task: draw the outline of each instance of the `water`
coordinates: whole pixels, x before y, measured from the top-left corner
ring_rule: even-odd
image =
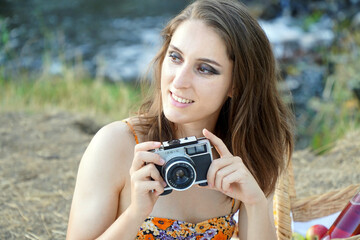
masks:
[[[161,43],[159,33],[169,19],[185,7],[188,1],[170,0],[122,0],[118,1],[108,0],[103,1],[91,0],[64,0],[60,2],[55,1],[33,0],[22,1],[15,0],[0,3],[0,28],[3,32],[0,36],[4,36],[5,26],[9,36],[5,49],[0,47],[0,64],[5,66],[5,70],[9,73],[15,73],[22,70],[37,71],[43,71],[44,65],[50,74],[60,74],[65,69],[66,65],[78,63],[85,67],[93,76],[100,76],[113,81],[123,80],[128,81],[134,80],[145,71],[147,65],[158,49]],[[305,51],[316,44],[329,44],[333,37],[331,30],[331,21],[322,21],[322,25],[314,26],[312,31],[306,33],[297,24],[295,20],[289,17],[280,17],[271,21],[260,21],[274,47],[275,54],[279,58],[294,57],[293,55],[300,50]],[[281,2],[285,10],[289,7],[285,0]]]
[[[159,0],[122,0],[118,1],[108,0],[103,1],[91,0],[64,0],[59,2],[38,0],[15,1],[0,3],[0,38],[6,34],[9,38],[0,49],[0,65],[5,65],[7,73],[15,73],[22,70],[35,71],[41,71],[46,64],[51,74],[58,74],[64,69],[66,64],[80,63],[93,75],[100,75],[113,81],[124,80],[131,80],[137,77],[155,53],[160,43],[159,33],[169,18],[185,7],[187,1],[169,0],[165,1]]]
[[[270,41],[274,47],[274,53],[277,58],[290,58],[295,57],[296,52],[302,51],[305,52],[309,51],[315,46],[321,45],[323,46],[330,45],[334,38],[334,34],[332,30],[333,26],[333,20],[328,17],[324,17],[318,22],[313,24],[308,31],[305,31],[297,20],[288,16],[282,16],[270,21],[265,21],[259,20],[260,24],[266,33]]]

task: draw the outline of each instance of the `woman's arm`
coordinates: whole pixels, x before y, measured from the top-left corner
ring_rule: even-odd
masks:
[[[254,239],[259,240],[276,240],[277,238],[275,228],[274,218],[273,213],[273,198],[274,194],[270,194],[267,199],[265,197],[265,200],[256,204],[248,206],[242,203],[239,213],[239,217],[238,221],[239,227],[239,234],[240,240],[250,240]]]
[[[67,235],[67,239],[120,239],[134,239],[147,213],[139,204],[141,197],[138,193],[150,194],[148,189],[144,185],[150,185],[149,188],[158,190],[151,195],[162,193],[161,188],[153,185],[159,185],[159,181],[143,181],[141,172],[147,172],[140,163],[145,161],[158,163],[159,159],[156,154],[151,155],[146,153],[146,149],[151,149],[152,143],[139,144],[138,151],[134,150],[134,140],[125,123],[117,122],[106,126],[99,131],[94,137],[84,154],[80,164],[70,214]],[[134,167],[132,166],[134,162],[138,163],[137,171],[132,171],[131,177],[132,201],[128,208],[117,217],[119,209],[119,203],[120,195],[125,185],[126,179],[129,178],[129,169]],[[156,200],[149,204],[149,212]],[[141,199],[145,202],[146,204],[146,199]],[[145,151],[145,160],[144,155],[143,151]]]

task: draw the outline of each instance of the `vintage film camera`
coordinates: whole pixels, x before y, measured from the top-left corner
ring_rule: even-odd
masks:
[[[179,191],[183,191],[189,188],[194,184],[198,184],[201,186],[207,186],[207,173],[213,158],[210,143],[206,138],[197,138],[193,136],[191,137],[187,137],[164,142],[160,148],[151,151],[160,155],[165,160],[165,164],[163,166],[155,165],[156,167],[167,184],[164,191],[161,195],[165,195],[171,193],[173,189]]]

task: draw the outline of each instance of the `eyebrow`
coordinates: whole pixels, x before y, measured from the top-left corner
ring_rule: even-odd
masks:
[[[211,63],[219,67],[222,67],[219,63],[213,60],[206,58],[199,58],[198,60],[209,63]],[[170,47],[179,52],[182,54],[184,53],[180,50],[180,49],[175,46],[171,44],[170,43]]]

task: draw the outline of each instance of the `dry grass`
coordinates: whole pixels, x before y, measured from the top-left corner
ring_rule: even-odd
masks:
[[[68,217],[79,161],[93,135],[105,122],[98,122],[91,118],[64,112],[31,113],[21,112],[0,112],[0,239],[65,239]],[[297,194],[299,198],[314,194],[321,193],[353,183],[360,183],[360,174],[358,170],[360,163],[360,131],[355,131],[337,144],[333,150],[321,156],[317,156],[307,150],[295,153],[293,159],[296,182]]]
[[[343,188],[351,184],[360,184],[360,130],[354,130],[346,134],[344,138],[338,140],[334,145],[331,150],[321,155],[317,155],[308,149],[295,152],[293,158],[296,193],[299,198],[310,196],[317,194],[323,194],[329,190]]]
[[[0,133],[1,137],[0,144],[0,202],[1,208],[0,229],[0,239],[65,239],[68,214],[75,181],[78,162],[92,136],[82,131],[78,123],[87,122],[87,129],[92,133],[99,127],[88,119],[64,113],[37,114],[19,113],[0,113]],[[86,124],[82,124],[82,129],[86,129]]]

